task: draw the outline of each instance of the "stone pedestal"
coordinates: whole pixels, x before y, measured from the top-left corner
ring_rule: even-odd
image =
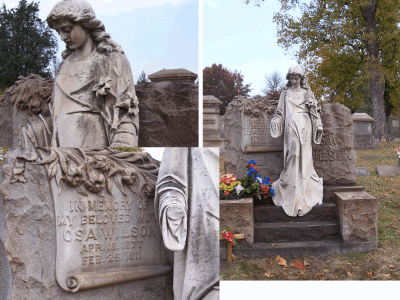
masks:
[[[376,243],[376,247],[378,243],[378,200],[374,197],[363,191],[361,192],[335,192],[335,199],[337,204],[342,238],[344,243],[365,242]]]
[[[220,115],[219,117],[221,101],[215,97],[210,95],[203,96],[203,147],[221,147],[223,144],[223,140],[220,133]]]
[[[233,200],[220,200],[220,228],[231,226],[234,234],[244,234],[244,240],[240,240],[239,243],[242,244],[243,242],[248,245],[253,245],[254,241],[254,227],[253,204],[253,198],[243,198],[245,199]]]
[[[352,116],[354,124],[354,145],[355,149],[367,149],[374,148],[373,143],[374,143],[373,130],[373,125],[374,119],[365,113],[354,113]]]

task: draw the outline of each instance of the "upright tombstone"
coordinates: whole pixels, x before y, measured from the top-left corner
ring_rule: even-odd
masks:
[[[211,95],[203,96],[203,147],[221,147],[223,144],[223,140],[220,133],[220,106],[223,102]]]
[[[251,98],[241,97],[236,97],[228,106],[225,116],[225,137],[226,147],[225,162],[226,172],[234,174],[238,177],[245,175],[247,161],[253,159],[257,162],[258,172],[263,176],[269,176],[274,180],[278,179],[283,167],[283,136],[276,139],[271,137],[270,128],[270,122],[274,115],[278,101],[259,96]]]
[[[5,226],[0,226],[0,258],[1,266],[0,275],[9,274],[7,278],[2,277],[2,283],[7,290],[1,292],[7,295],[7,300],[32,299],[83,299],[87,300],[130,299],[172,299],[171,280],[171,268],[168,255],[162,243],[160,231],[154,209],[154,193],[159,163],[155,161],[146,153],[122,153],[111,149],[93,150],[66,148],[49,148],[38,150],[38,158],[33,151],[28,155],[23,149],[9,151],[3,164],[3,176],[0,187],[0,221],[5,216]]]
[[[313,144],[313,160],[315,169],[318,175],[323,178],[324,186],[356,185],[356,162],[357,156],[354,147],[353,138],[354,140],[353,122],[350,110],[343,105],[338,103],[330,103],[321,105],[321,118],[323,125],[323,131],[322,140],[319,145]]]
[[[387,121],[388,123],[389,134],[395,137],[400,138],[400,115],[393,115],[389,116]]]
[[[172,82],[189,82],[193,83],[198,77],[197,74],[183,68],[178,68],[180,69],[164,69],[148,75],[148,77],[151,81],[152,82],[163,82],[167,81]]]
[[[354,145],[355,149],[369,149],[374,147],[373,126],[374,119],[365,113],[355,113],[352,115],[354,126]]]

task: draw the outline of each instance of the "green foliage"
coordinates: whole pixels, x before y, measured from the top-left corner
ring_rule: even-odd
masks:
[[[251,84],[243,84],[243,75],[236,70],[232,72],[226,68],[221,65],[214,64],[210,67],[206,67],[203,71],[203,95],[211,95],[217,98],[223,102],[221,109],[221,114],[224,114],[227,106],[234,98],[236,96],[249,96]]]
[[[0,167],[2,164],[4,156],[8,150],[8,148],[6,147],[0,147]]]
[[[16,8],[7,9],[4,3],[0,10],[0,88],[8,87],[14,84],[19,75],[27,76],[32,73],[37,74],[43,77],[51,77],[50,65],[57,50],[57,44],[56,39],[51,30],[47,27],[46,23],[38,17],[39,7],[39,2],[34,2],[28,3],[27,0],[21,0]]]
[[[139,147],[113,147],[113,149],[115,149],[121,152],[143,152],[143,149]]]
[[[365,106],[365,99],[369,99],[370,81],[375,72],[383,75],[386,88],[385,93],[385,104],[392,107],[392,114],[400,109],[400,83],[399,79],[400,65],[400,30],[397,25],[400,21],[400,0],[381,1],[365,0],[346,1],[342,0],[312,0],[307,4],[300,1],[281,0],[281,11],[273,16],[278,28],[278,42],[286,51],[293,50],[296,57],[301,64],[305,66],[308,74],[310,85],[317,97],[323,97],[328,100],[342,103],[354,109]],[[377,4],[374,20],[365,16]],[[302,17],[294,18],[292,13],[294,8],[300,8]],[[374,58],[374,43],[375,39],[377,48],[377,59]],[[378,64],[371,68],[374,63]]]

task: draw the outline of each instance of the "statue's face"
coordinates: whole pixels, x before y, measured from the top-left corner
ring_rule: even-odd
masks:
[[[300,84],[300,76],[298,75],[290,75],[289,79],[291,84],[294,88],[297,88]]]
[[[84,29],[81,25],[75,24],[68,20],[62,20],[54,24],[55,28],[59,34],[62,41],[64,41],[68,47],[72,50],[78,49],[82,49],[91,37],[88,31]]]

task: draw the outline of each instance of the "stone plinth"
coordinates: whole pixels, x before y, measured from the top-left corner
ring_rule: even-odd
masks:
[[[203,96],[203,147],[221,147],[223,143],[223,139],[221,138],[220,129],[220,115],[219,117],[221,101],[215,97],[210,95]]]
[[[245,242],[248,245],[252,245],[254,242],[254,227],[253,204],[253,198],[246,198],[238,200],[220,200],[220,228],[231,226],[234,234],[244,234],[244,240],[240,240],[239,243]]]
[[[193,83],[197,78],[197,74],[194,73],[183,68],[179,68],[181,69],[164,69],[149,75],[148,74],[148,78],[153,82],[171,81],[170,82],[184,81]]]
[[[226,172],[234,174],[239,178],[245,175],[247,162],[252,158],[256,161],[259,174],[263,176],[270,176],[274,181],[278,179],[283,169],[283,136],[277,139],[272,138],[270,134],[270,122],[275,112],[278,100],[270,100],[265,97],[256,97],[252,98],[238,97],[233,100],[229,105],[225,114],[225,139],[226,149],[225,158]]]
[[[330,103],[328,104],[323,104],[321,117],[323,125],[323,134],[321,144],[317,145],[313,143],[313,158],[315,170],[319,176],[323,178],[323,182],[324,186],[329,185],[333,186],[340,185],[355,185],[356,181],[356,161],[357,157],[355,152],[353,140],[354,136],[353,129],[353,122],[350,110],[343,105],[338,103]]]
[[[354,145],[355,149],[367,149],[374,148],[373,125],[374,119],[365,113],[354,113],[352,116],[354,124]]]
[[[392,136],[396,137],[400,137],[400,115],[392,115],[387,118],[389,132]]]
[[[139,100],[139,147],[194,147],[198,146],[198,84],[189,82],[166,82],[152,82],[140,84],[136,86],[136,93]]]
[[[363,191],[361,192],[335,192],[335,199],[337,204],[342,238],[345,243],[364,242],[376,242],[376,247],[378,243],[378,200],[374,197]]]

